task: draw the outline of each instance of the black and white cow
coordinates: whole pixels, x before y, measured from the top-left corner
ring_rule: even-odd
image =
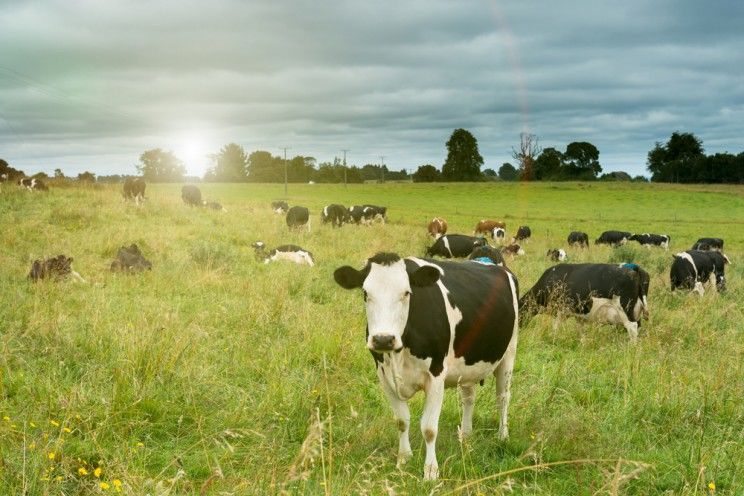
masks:
[[[516,234],[512,239],[512,243],[515,243],[519,241],[528,241],[531,236],[531,229],[527,226],[519,226]]]
[[[353,205],[348,208],[348,213],[349,217],[354,224],[358,224],[363,220],[364,207],[361,205]]]
[[[640,244],[649,248],[653,246],[657,246],[662,247],[666,250],[669,248],[670,236],[665,234],[663,235],[644,233],[642,234],[634,234],[628,239],[632,241],[636,241]]]
[[[347,208],[339,204],[331,204],[325,206],[321,212],[321,222],[324,224],[331,222],[332,227],[341,227],[348,218],[349,214]]]
[[[79,273],[72,269],[71,265],[73,258],[62,254],[54,257],[43,260],[34,260],[30,271],[28,277],[31,281],[36,282],[43,279],[47,279],[60,280],[70,276],[77,281],[84,283],[86,282]]]
[[[696,242],[691,249],[693,250],[712,251],[719,251],[719,252],[723,250],[724,240],[720,238],[700,238]]]
[[[376,205],[365,204],[363,207],[363,219],[370,223],[375,220],[380,220],[383,224],[386,223],[387,219],[386,212],[387,214],[387,207],[376,206]]]
[[[135,243],[130,246],[128,247],[122,247],[118,250],[116,258],[111,265],[111,271],[117,272],[118,271],[131,273],[140,272],[153,269],[150,261],[146,260],[139,248]]]
[[[203,205],[201,192],[199,188],[193,185],[184,185],[182,188],[182,199],[186,205],[193,206],[201,206]]]
[[[595,244],[608,244],[617,247],[625,244],[629,240],[632,235],[630,232],[612,230],[606,231],[601,234],[600,237],[595,240]]]
[[[552,261],[561,262],[565,261],[567,257],[565,250],[559,248],[557,249],[549,249],[546,253],[546,257]]]
[[[18,180],[18,185],[25,188],[30,191],[48,191],[48,187],[41,179],[33,178],[23,178]]]
[[[281,214],[285,213],[289,210],[289,206],[287,202],[285,201],[273,201],[271,204],[272,210],[277,214]]]
[[[439,256],[447,258],[463,258],[470,255],[474,248],[487,245],[487,241],[483,238],[459,234],[446,234],[437,239],[433,245],[427,249],[427,256]]]
[[[314,258],[312,253],[299,246],[290,244],[278,246],[270,250],[266,249],[265,244],[261,241],[257,241],[251,245],[255,250],[256,259],[266,264],[280,260],[289,261],[301,265],[314,266]]]
[[[503,254],[510,255],[512,258],[516,256],[521,256],[525,255],[525,251],[520,245],[515,243],[512,243],[500,249]]]
[[[228,212],[227,211],[219,202],[213,201],[208,201],[204,200],[203,205],[204,207],[212,210],[216,210],[224,212]]]
[[[458,386],[461,392],[462,412],[461,434],[467,437],[472,431],[472,419],[476,385],[491,375],[495,375],[500,414],[499,439],[508,438],[507,414],[510,396],[510,383],[516,354],[518,333],[518,284],[516,278],[504,268],[495,265],[471,262],[434,261],[410,257],[402,260],[397,254],[379,253],[370,259],[361,271],[348,266],[340,267],[334,273],[334,280],[345,289],[362,288],[367,318],[366,344],[375,362],[378,378],[397,420],[399,435],[398,465],[405,463],[412,455],[409,439],[410,414],[407,401],[419,390],[426,392],[421,422],[421,429],[426,447],[424,479],[436,479],[439,473],[435,447],[445,388]]]
[[[581,248],[589,248],[589,238],[587,233],[583,232],[576,231],[572,231],[568,236],[567,241],[570,246],[577,246]]]
[[[560,264],[547,269],[536,283],[520,300],[520,308],[523,316],[534,315],[540,308],[557,307],[559,314],[565,309],[582,316],[588,320],[623,325],[628,332],[631,341],[637,340],[640,318],[648,314],[647,298],[650,278],[648,273],[635,264],[603,264],[586,263],[582,264]]]
[[[505,262],[501,250],[488,245],[482,245],[484,246],[479,246],[473,249],[472,253],[468,257],[468,259],[485,263],[493,263],[505,267]]]
[[[717,251],[691,250],[675,254],[673,263],[670,271],[671,291],[679,288],[693,290],[702,296],[704,292],[704,284],[710,282],[719,291],[725,291],[725,265],[730,263],[728,257]]]
[[[299,228],[306,225],[309,232],[310,231],[309,212],[308,208],[299,206],[292,206],[288,211],[286,217],[286,223],[288,227],[292,229]]]
[[[142,178],[133,178],[129,177],[125,179],[123,186],[123,196],[125,200],[132,200],[138,205],[145,200],[146,181]]]

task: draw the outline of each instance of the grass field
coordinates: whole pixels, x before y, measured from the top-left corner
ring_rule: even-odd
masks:
[[[32,194],[4,184],[0,197],[0,494],[245,494],[409,494],[652,495],[744,495],[744,187],[556,183],[552,184],[482,184],[290,185],[289,202],[311,207],[312,232],[290,233],[268,203],[283,196],[282,185],[200,185],[203,195],[222,202],[228,213],[187,208],[180,200],[180,185],[147,185],[148,202],[140,207],[122,203],[118,187],[53,189],[47,194]],[[637,261],[651,274],[650,319],[642,324],[639,344],[632,346],[623,328],[579,324],[570,318],[554,330],[551,317],[539,316],[521,329],[510,408],[510,439],[498,442],[494,381],[478,389],[473,436],[462,443],[457,437],[460,409],[455,390],[446,393],[437,446],[441,480],[435,483],[422,482],[424,444],[418,426],[422,395],[411,401],[413,458],[402,471],[396,470],[397,434],[394,418],[380,389],[364,341],[364,313],[361,295],[336,287],[331,272],[343,263],[358,266],[380,249],[419,257],[428,243],[424,225],[435,214],[447,218],[451,232],[471,233],[477,220],[488,217],[506,220],[509,233],[520,224],[529,224],[534,234],[524,257],[509,263],[525,292],[551,263],[543,255],[548,247],[563,247],[570,230],[586,230],[593,240],[605,228],[671,234],[671,252],[628,246],[616,250],[593,246],[587,251],[568,250],[572,261]],[[701,297],[669,290],[668,274],[672,253],[688,248],[701,236],[724,237],[732,265],[727,268],[728,293]],[[319,209],[329,202],[387,204],[390,222],[385,226],[332,228],[319,225]],[[315,253],[317,267],[256,263],[249,244],[260,239],[270,245],[293,242]],[[26,281],[32,260],[61,253],[74,257],[73,266],[89,283]],[[143,275],[111,274],[108,269],[119,246],[138,243],[154,269]]]

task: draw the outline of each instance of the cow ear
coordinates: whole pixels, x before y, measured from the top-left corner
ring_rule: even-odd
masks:
[[[346,289],[353,289],[362,287],[365,277],[362,271],[359,271],[349,266],[344,266],[334,270],[334,278],[337,284]]]
[[[440,278],[440,271],[436,267],[430,266],[422,266],[413,272],[409,272],[409,280],[412,286],[423,287],[433,284]]]

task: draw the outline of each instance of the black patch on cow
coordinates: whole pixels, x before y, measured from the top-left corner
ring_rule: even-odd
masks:
[[[397,253],[379,252],[368,259],[368,263],[374,263],[385,266],[389,266],[401,260],[400,256]]]
[[[432,256],[439,256],[447,258],[464,258],[469,256],[476,247],[487,245],[487,241],[483,238],[459,234],[446,234],[437,239],[432,246],[427,249],[427,255]],[[447,250],[447,243],[449,246],[449,250]]]
[[[583,247],[589,247],[589,238],[587,233],[583,232],[573,231],[568,236],[566,241],[570,244],[577,244]]]
[[[145,259],[136,243],[128,247],[122,247],[118,250],[116,258],[111,265],[111,271],[123,271],[131,273],[144,271],[145,270],[151,270],[152,266],[151,262]]]
[[[694,250],[708,251],[711,250],[723,250],[724,240],[720,238],[699,238],[696,242],[691,249]]]
[[[64,277],[68,275],[72,272],[71,265],[73,258],[61,254],[56,257],[43,260],[34,260],[28,278],[35,282],[41,279],[53,278],[56,279]]]
[[[292,228],[296,227],[300,227],[308,223],[309,217],[309,210],[305,207],[297,206],[293,206],[288,210],[286,217],[286,223],[288,227]]]
[[[670,272],[671,289],[693,289],[696,281],[703,283],[707,283],[711,274],[715,275],[717,289],[720,291],[725,291],[725,265],[727,261],[723,254],[717,251],[691,250],[685,252],[693,259],[694,268],[686,258],[675,256]]]

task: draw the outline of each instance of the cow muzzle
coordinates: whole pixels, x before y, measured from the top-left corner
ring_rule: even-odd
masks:
[[[371,338],[368,344],[369,348],[373,351],[382,352],[387,352],[394,351],[396,347],[396,336],[391,334],[379,334],[371,337]]]

